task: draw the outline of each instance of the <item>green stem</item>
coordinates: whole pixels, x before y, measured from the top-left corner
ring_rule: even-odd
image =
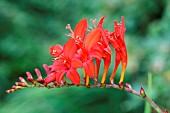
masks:
[[[156,111],[159,113],[164,113],[164,111],[162,111],[158,105],[146,95],[144,89],[143,91],[143,87],[142,90],[143,92],[142,93],[135,90],[130,86],[130,84],[127,85],[129,86],[124,87],[124,86],[119,87],[121,86],[114,84],[105,84],[104,87],[103,86],[103,84],[97,83],[95,84],[89,84],[89,87],[87,88],[93,88],[98,87],[105,88],[112,88],[125,91],[126,92],[127,92],[142,98],[152,106],[155,110]],[[59,88],[57,84],[57,86],[53,85],[52,87],[48,86],[49,87],[45,86],[42,85],[42,86],[38,88],[44,88],[42,87],[46,88],[45,87],[49,89],[52,88]],[[68,84],[67,86],[63,84],[59,86],[61,87],[65,87],[76,86],[73,84]],[[84,84],[79,84],[81,85],[77,85],[79,86],[88,87]],[[37,85],[33,85],[30,87],[38,87]],[[21,89],[26,88],[28,87],[21,87]],[[8,92],[6,93],[12,93],[10,92],[6,91]],[[16,88],[15,92],[17,90]],[[13,90],[12,92],[14,92]]]

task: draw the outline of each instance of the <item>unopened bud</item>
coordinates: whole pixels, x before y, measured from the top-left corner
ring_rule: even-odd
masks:
[[[9,95],[10,91],[11,90],[6,90],[6,94],[7,92]]]
[[[25,79],[23,77],[19,77],[19,80],[22,82],[26,83]]]
[[[168,113],[168,110],[166,109],[165,108],[164,113]]]
[[[34,80],[31,73],[30,72],[26,72],[27,78],[28,81],[32,83],[34,83]]]
[[[47,64],[43,64],[43,67],[47,74],[47,75],[50,74],[50,70],[48,65]]]
[[[131,85],[127,83],[126,84],[126,88],[132,89]]]
[[[35,71],[38,78],[42,78],[41,73],[39,69],[35,68]]]
[[[36,81],[42,84],[44,83],[44,79],[40,78],[37,78]]]
[[[12,86],[12,89],[16,90],[21,89],[21,86]]]
[[[146,96],[146,94],[143,88],[141,86],[140,91],[140,93],[144,99]]]
[[[16,86],[20,86],[25,87],[29,85],[23,82],[15,82]]]
[[[13,89],[9,89],[11,90],[6,90],[6,94],[7,92],[8,94],[14,92],[16,90]]]

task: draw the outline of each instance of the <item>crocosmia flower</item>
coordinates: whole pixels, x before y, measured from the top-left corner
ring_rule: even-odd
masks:
[[[110,81],[112,84],[114,81],[114,77],[116,74],[117,69],[120,63],[122,64],[122,70],[119,83],[122,84],[127,64],[127,55],[126,46],[124,38],[124,34],[126,29],[124,25],[124,16],[120,24],[114,21],[114,31],[109,31],[108,29],[104,29],[103,26],[105,17],[103,15],[98,23],[94,20],[92,20],[93,26],[88,26],[88,20],[85,18],[79,21],[73,31],[69,23],[66,27],[70,32],[67,36],[68,40],[63,46],[59,44],[50,47],[50,55],[53,56],[53,64],[49,65],[44,64],[43,67],[46,73],[46,78],[42,78],[40,70],[36,68],[35,71],[38,79],[34,80],[30,72],[26,72],[27,78],[31,85],[30,85],[20,76],[20,82],[16,82],[15,86],[6,92],[10,93],[22,88],[30,87],[34,86],[39,87],[45,87],[49,88],[60,87],[67,85],[83,85],[89,87],[91,83],[90,80],[93,79],[95,85],[101,84],[102,88],[105,84],[107,77],[110,77]],[[111,58],[113,54],[115,54],[115,58],[113,71],[111,75],[112,76],[108,76],[107,73],[111,63]],[[81,68],[84,72],[82,78],[77,70]],[[102,59],[104,62],[104,69],[100,70],[100,66]],[[110,50],[112,46],[116,50],[114,51]],[[99,71],[103,72],[103,74],[99,75]]]
[[[77,51],[77,47],[75,43],[75,40],[72,38],[71,37],[65,45],[64,45],[63,49],[63,53],[59,56],[57,60],[55,60],[53,65],[52,66],[51,72],[45,79],[45,83],[47,84],[56,80],[58,84],[61,84],[62,79],[63,81],[64,74],[66,74],[67,78],[73,83],[76,85],[80,84],[80,77],[77,71],[76,70],[77,68],[81,68],[82,66],[82,62],[78,59],[74,58],[75,55]]]
[[[121,77],[119,83],[123,82],[125,70],[127,65],[127,56],[126,45],[124,39],[124,33],[126,29],[124,26],[124,17],[122,17],[122,21],[119,25],[115,20],[114,23],[114,29],[115,31],[110,34],[110,39],[109,37],[110,42],[113,47],[113,49],[114,47],[116,52],[115,55],[116,53],[115,61],[115,65],[114,70],[110,78],[111,80],[112,81],[116,73],[116,71],[121,61],[122,63],[122,70]]]

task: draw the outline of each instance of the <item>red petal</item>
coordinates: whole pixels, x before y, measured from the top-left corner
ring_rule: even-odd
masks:
[[[118,43],[117,42],[116,38],[112,37],[114,38],[110,40],[110,43],[114,49],[120,49],[120,47]]]
[[[117,50],[116,52],[115,61],[115,65],[114,69],[112,73],[112,78],[115,76],[116,72],[121,60],[121,56],[120,55]]]
[[[107,47],[108,43],[108,40],[106,36],[106,34],[103,28],[101,28],[102,40],[103,38],[104,42],[103,45],[104,43]]]
[[[44,80],[45,83],[47,84],[51,82],[55,81],[56,75],[56,73],[54,72],[52,73],[50,73]]]
[[[52,67],[51,71],[55,71],[62,70],[66,68],[63,62],[61,62],[57,60],[53,62],[55,63],[52,65]]]
[[[100,67],[101,60],[97,59],[96,60],[96,70],[95,77],[98,78]]]
[[[96,58],[101,60],[102,58],[103,53],[101,51],[94,49],[92,49],[89,53],[89,57],[92,58]]]
[[[85,74],[90,77],[93,77],[95,73],[95,66],[92,60],[90,60],[86,61],[83,65],[85,70]]]
[[[63,47],[59,44],[55,45],[57,46],[51,46],[50,49],[50,55],[57,57],[63,52]]]
[[[106,34],[103,28],[102,27],[103,21],[104,23],[105,16],[103,16],[100,20],[98,24],[98,28],[100,28],[103,40],[104,40],[105,45],[108,45],[108,41],[106,37]]]
[[[82,61],[78,59],[73,59],[71,62],[71,67],[74,68],[81,68],[82,66]]]
[[[116,36],[120,36],[120,38],[124,39],[124,33],[126,30],[126,28],[124,26],[125,21],[124,23],[124,17],[122,15],[122,21],[119,26],[118,24],[115,20],[114,23],[114,30],[116,34]]]
[[[70,38],[64,46],[64,54],[67,58],[72,59],[75,54],[77,50],[77,45],[76,47],[75,40],[72,38]]]
[[[66,75],[71,82],[76,85],[80,84],[80,77],[78,73],[75,69],[71,68],[70,69],[67,73]]]
[[[56,74],[56,78],[55,78],[58,84],[61,84],[62,78],[64,77],[65,71],[61,71]]]
[[[88,34],[84,42],[85,46],[85,49],[89,51],[98,41],[101,35],[100,34],[100,29],[99,28],[95,29],[91,32],[90,31],[89,36]]]
[[[74,37],[75,39],[78,35],[79,38],[81,38],[81,40],[83,40],[85,36],[87,28],[87,19],[85,18],[81,20],[76,26],[74,30]]]
[[[105,17],[104,15],[103,18],[102,16],[98,24],[98,27],[101,27],[104,21]]]
[[[111,54],[112,51],[109,45],[105,48],[104,47],[104,51],[109,54]]]

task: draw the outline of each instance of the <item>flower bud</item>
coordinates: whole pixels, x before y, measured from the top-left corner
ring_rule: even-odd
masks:
[[[22,86],[12,86],[12,89],[16,90],[15,91],[22,88],[20,87]]]
[[[43,64],[43,67],[47,74],[47,75],[50,74],[50,70],[48,65],[47,64]]]
[[[126,84],[126,88],[132,89],[131,85],[127,83]]]
[[[165,108],[164,113],[168,113],[168,110],[166,109]]]
[[[32,83],[34,82],[34,80],[31,73],[30,72],[26,72],[27,78],[28,81]]]
[[[24,83],[27,83],[23,77],[19,77],[19,80]]]
[[[35,68],[35,71],[38,78],[42,78],[41,73],[39,69]]]
[[[141,86],[140,91],[140,93],[144,99],[146,96],[146,94],[143,88]]]
[[[36,81],[42,84],[44,83],[44,79],[40,78],[37,78]]]
[[[16,86],[20,86],[25,87],[29,85],[23,82],[15,82]]]

